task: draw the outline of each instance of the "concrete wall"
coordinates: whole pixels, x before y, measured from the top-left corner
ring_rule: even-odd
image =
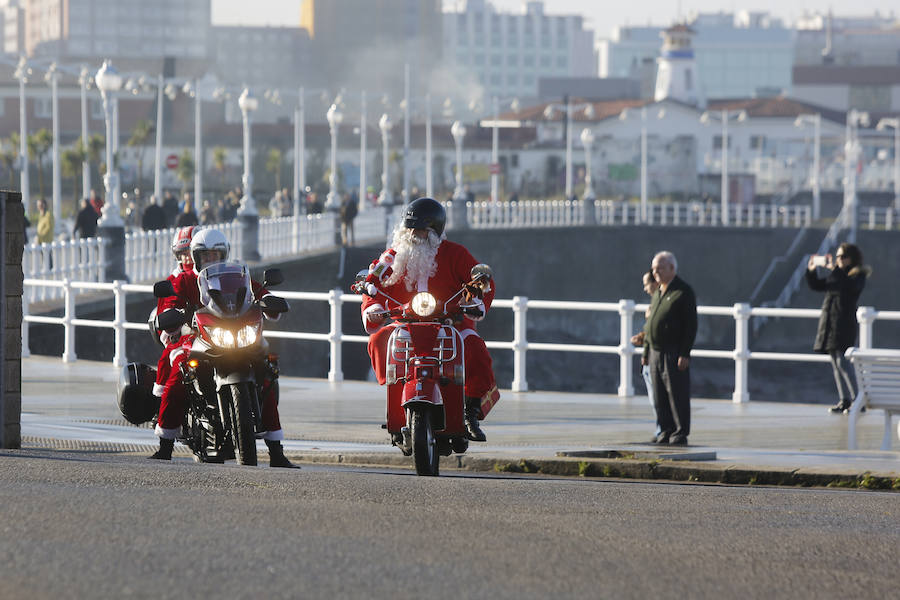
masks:
[[[21,361],[22,287],[23,273],[21,264],[24,241],[24,211],[20,193],[3,191],[0,194],[0,210],[2,214],[0,226],[3,236],[0,281],[0,295],[3,301],[2,312],[3,323],[0,332],[0,414],[0,448],[19,448],[21,444]]]

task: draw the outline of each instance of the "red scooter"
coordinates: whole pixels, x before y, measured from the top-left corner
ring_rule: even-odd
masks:
[[[469,445],[464,424],[464,396],[465,370],[463,340],[456,326],[463,315],[482,316],[477,303],[471,301],[478,292],[486,288],[492,278],[492,271],[487,265],[479,264],[472,268],[470,281],[451,297],[442,301],[427,292],[420,292],[404,305],[367,280],[369,270],[360,271],[352,288],[354,292],[374,297],[381,296],[387,300],[382,316],[395,319],[394,330],[389,337],[386,376],[387,391],[386,428],[391,435],[392,443],[407,456],[413,455],[417,475],[438,476],[440,456],[465,453]]]

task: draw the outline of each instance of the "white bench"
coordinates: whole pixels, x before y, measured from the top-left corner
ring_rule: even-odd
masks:
[[[854,366],[858,387],[858,394],[849,411],[848,448],[852,450],[857,448],[856,425],[863,405],[869,410],[878,409],[884,410],[884,435],[881,450],[890,450],[892,441],[891,425],[893,414],[900,414],[900,350],[849,348],[845,355]],[[898,436],[900,436],[900,424],[898,424]]]

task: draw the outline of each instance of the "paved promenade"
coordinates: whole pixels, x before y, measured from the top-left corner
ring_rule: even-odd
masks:
[[[704,459],[714,453],[715,460],[676,461],[699,470],[729,470],[814,473],[825,476],[861,476],[866,473],[893,479],[900,477],[900,446],[894,424],[892,452],[879,451],[883,429],[883,412],[871,411],[860,418],[860,450],[847,451],[847,417],[828,414],[826,405],[795,404],[786,397],[782,403],[756,399],[745,405],[736,405],[728,400],[694,399],[692,433],[685,458]],[[652,461],[661,448],[646,444],[654,430],[653,413],[646,395],[623,400],[614,395],[543,392],[514,393],[502,389],[502,399],[484,423],[489,442],[471,445],[467,456],[470,463],[501,462],[514,465],[524,461],[577,461],[585,458],[560,459],[559,453],[600,456],[608,449]],[[24,447],[79,448],[102,451],[146,452],[157,443],[150,429],[130,426],[119,415],[114,395],[119,371],[106,363],[82,361],[67,365],[54,357],[33,357],[23,360],[23,400],[22,431]],[[360,464],[404,464],[411,463],[387,443],[387,435],[381,428],[384,412],[384,390],[372,382],[330,383],[321,379],[281,378],[281,417],[286,437],[285,446],[289,455],[303,461],[338,460]],[[454,465],[453,459],[443,459],[442,469]],[[179,456],[188,456],[186,449],[179,445]]]

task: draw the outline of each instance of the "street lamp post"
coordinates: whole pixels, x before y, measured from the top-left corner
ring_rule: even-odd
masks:
[[[713,118],[718,118],[722,124],[722,135],[721,144],[722,148],[721,185],[721,220],[722,224],[727,226],[729,223],[729,199],[728,152],[729,141],[728,134],[728,122],[733,118],[739,121],[743,121],[747,119],[747,114],[745,110],[737,110],[731,111],[724,109],[720,111],[707,111],[702,114],[700,120],[702,123],[707,124],[711,122]]]
[[[196,211],[199,211],[202,205],[204,161],[202,151],[202,100],[200,91],[199,80],[195,80],[186,82],[183,87],[183,92],[187,95],[193,96],[195,101],[195,162],[194,185],[194,207]]]
[[[894,132],[893,181],[894,197],[894,210],[900,210],[900,118],[881,118],[876,126],[877,130],[884,130],[888,128],[892,128]]]
[[[814,128],[814,140],[813,163],[811,178],[812,195],[813,203],[813,219],[819,219],[821,211],[820,176],[821,131],[821,114],[818,113],[814,114],[800,114],[795,121],[795,126],[800,127],[807,123],[811,123]]]
[[[382,206],[390,206],[393,202],[391,195],[389,175],[389,142],[391,129],[393,125],[389,115],[385,112],[379,120],[379,127],[382,134],[382,149],[383,159],[382,182],[382,187],[378,202]]]
[[[238,99],[238,104],[242,114],[244,169],[242,180],[244,191],[236,217],[241,227],[241,260],[259,260],[260,256],[258,250],[259,216],[255,200],[252,195],[253,179],[251,167],[251,115],[258,107],[258,100],[248,88],[244,88]]]
[[[84,154],[84,158],[82,162],[82,193],[83,197],[87,197],[91,186],[91,181],[90,164],[88,156],[89,133],[88,124],[88,110],[87,91],[90,86],[91,80],[90,71],[87,66],[82,66],[80,71],[79,78],[81,101],[81,117],[82,139]]]
[[[20,143],[20,152],[18,161],[21,170],[20,174],[21,180],[20,184],[23,204],[27,213],[29,209],[30,198],[29,165],[27,143],[27,117],[25,87],[29,75],[32,72],[23,56],[19,62],[14,75],[19,82]]]
[[[109,60],[105,60],[95,77],[96,84],[101,93],[104,107],[106,134],[106,173],[104,177],[104,184],[107,198],[98,225],[108,227],[124,227],[124,223],[121,219],[119,201],[117,197],[118,181],[118,166],[115,151],[117,146],[114,139],[117,126],[114,122],[116,116],[115,105],[115,95],[122,87],[122,77],[112,65]]]
[[[431,100],[430,94],[426,94],[425,99],[425,120],[426,124],[425,139],[425,168],[426,190],[426,196],[433,198],[433,183],[432,160],[432,123]]]
[[[337,153],[338,135],[339,127],[343,120],[343,116],[336,103],[332,103],[326,114],[326,118],[329,125],[331,140],[330,174],[329,179],[329,190],[325,205],[326,209],[335,211],[339,209],[340,203],[337,187],[338,183],[337,176]]]
[[[850,229],[849,240],[855,243],[858,226],[858,199],[856,187],[857,183],[857,166],[861,151],[861,146],[858,136],[858,125],[869,126],[869,113],[851,109],[847,114],[846,122],[845,161],[844,202],[845,210],[849,212],[850,221],[849,225]]]
[[[57,63],[51,63],[45,75],[45,79],[49,84],[51,88],[52,123],[52,196],[53,216],[56,232],[60,232],[62,227],[61,218],[61,186],[60,163],[59,134],[58,76]]]
[[[367,105],[366,92],[362,90],[361,95],[360,124],[360,171],[359,194],[358,211],[362,212],[366,210],[367,201],[366,153],[367,139]]]
[[[404,123],[403,172],[402,170],[403,180],[402,199],[404,206],[410,202],[410,162],[409,158],[410,148],[410,77],[410,66],[408,62],[404,65],[404,92],[403,111]]]
[[[642,223],[647,223],[649,218],[648,181],[648,143],[647,110],[645,105],[640,111],[641,126],[640,135],[640,211]],[[620,119],[624,121],[628,119],[631,113],[627,107],[620,114]],[[657,118],[663,118],[664,110],[660,110]]]
[[[466,200],[463,185],[463,152],[462,154],[463,143],[466,133],[466,127],[458,120],[451,125],[451,133],[454,139],[456,146],[456,166],[455,187],[453,199],[456,201],[460,201],[464,202]]]
[[[585,155],[585,166],[586,170],[585,179],[585,191],[583,200],[584,206],[584,222],[587,226],[596,222],[594,206],[595,195],[592,184],[591,153],[592,148],[595,138],[591,128],[584,128],[579,136],[584,147]]]
[[[563,104],[548,104],[544,112],[544,117],[548,119],[552,118],[557,111],[565,111],[565,136],[566,140],[565,159],[565,197],[567,201],[573,198],[573,172],[572,139],[572,122],[575,111],[584,111],[584,116],[588,119],[594,119],[594,111],[593,104],[589,103],[582,103],[574,104],[570,102],[568,96],[566,96]]]

